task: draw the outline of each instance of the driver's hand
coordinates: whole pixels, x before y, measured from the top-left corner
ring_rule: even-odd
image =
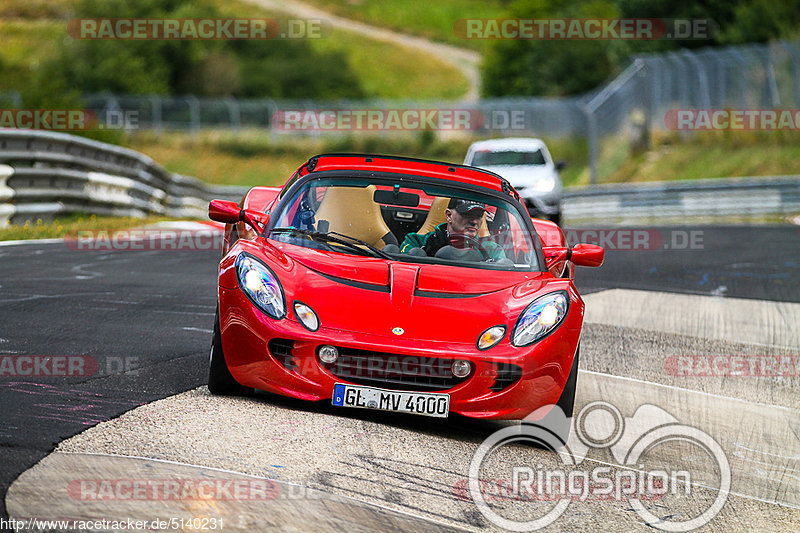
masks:
[[[444,227],[437,227],[433,234],[427,239],[423,248],[428,256],[434,256],[438,250],[446,246],[450,245],[450,240],[449,233]]]

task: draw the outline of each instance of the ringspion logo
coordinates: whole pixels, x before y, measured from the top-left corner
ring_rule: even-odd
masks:
[[[604,499],[623,501],[650,527],[666,531],[689,531],[707,524],[719,513],[727,500],[731,484],[731,468],[724,450],[710,435],[694,427],[682,424],[678,419],[659,407],[647,404],[639,406],[632,416],[626,417],[612,403],[596,401],[585,406],[574,418],[567,418],[558,405],[546,406],[529,415],[521,425],[505,427],[486,438],[473,455],[467,480],[469,495],[482,515],[494,525],[512,531],[535,531],[550,525],[558,519],[575,500]],[[521,443],[533,444],[553,452],[556,465],[518,462],[502,456],[504,447]],[[660,459],[655,460],[655,468],[645,468],[650,453],[657,455],[656,449],[669,445],[691,446],[694,453],[689,460],[680,461],[680,468],[671,468]],[[604,457],[613,457],[613,463],[583,462],[592,449],[604,450]],[[698,498],[694,492],[697,485],[717,491],[714,499]],[[694,508],[691,515],[673,512],[676,501],[686,501]],[[667,507],[644,504],[667,495],[672,503]],[[488,477],[481,474],[488,465],[506,475]],[[565,428],[571,428],[577,438],[564,443],[562,436]],[[556,502],[554,506],[529,505],[531,501]],[[702,469],[709,465],[713,473],[707,480]]]

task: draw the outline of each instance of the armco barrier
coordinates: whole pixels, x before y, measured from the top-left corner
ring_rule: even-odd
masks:
[[[681,182],[659,182],[631,184],[617,184],[565,190],[563,212],[568,225],[577,222],[602,224],[607,223],[645,222],[654,223],[674,222],[684,218],[690,219],[705,218],[741,218],[745,219],[772,216],[786,217],[800,213],[800,176],[772,176],[766,177],[727,178],[696,180]]]
[[[39,218],[50,219],[56,216],[77,212],[101,215],[128,216],[162,215],[176,217],[206,217],[208,200],[213,198],[240,199],[247,187],[212,186],[197,179],[168,172],[150,158],[132,150],[67,134],[32,130],[0,129],[0,226],[9,223],[18,223]]]

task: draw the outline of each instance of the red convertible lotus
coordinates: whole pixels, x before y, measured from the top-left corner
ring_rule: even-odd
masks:
[[[584,304],[573,283],[575,265],[600,266],[604,249],[591,245],[568,246],[560,229],[551,222],[531,218],[517,193],[501,176],[472,167],[384,155],[328,154],[310,158],[281,188],[253,187],[239,204],[214,199],[209,206],[209,218],[226,223],[223,257],[219,265],[218,309],[210,358],[209,390],[216,394],[235,394],[255,389],[306,400],[329,401],[335,406],[367,408],[442,417],[452,413],[485,419],[521,419],[543,405],[558,404],[571,417],[576,384]]]

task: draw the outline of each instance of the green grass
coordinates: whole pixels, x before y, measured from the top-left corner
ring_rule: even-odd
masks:
[[[435,159],[458,163],[462,162],[471,138],[438,140],[428,133],[420,133],[386,136],[363,135],[345,136],[335,136],[319,138],[271,135],[261,131],[245,131],[240,133],[205,132],[193,136],[180,133],[170,133],[159,137],[143,132],[131,138],[125,143],[128,147],[146,154],[170,171],[197,177],[211,183],[246,186],[283,184],[294,171],[312,155],[328,152],[347,152],[380,153]]]
[[[5,19],[15,18],[34,19],[51,19],[66,18],[70,13],[74,0],[0,0],[0,18]]]
[[[800,132],[717,132],[713,133],[700,133],[684,139],[677,135],[657,136],[650,151],[629,156],[606,175],[603,183],[684,180],[726,177],[781,175],[790,174],[800,174]]]
[[[66,217],[62,217],[46,223],[40,219],[28,221],[23,224],[11,225],[0,229],[0,241],[43,239],[73,237],[77,236],[79,231],[103,231],[110,232],[143,227],[149,224],[168,219],[161,217],[133,218],[125,217],[98,217],[94,215],[77,214]]]
[[[342,53],[358,76],[361,84],[369,97],[381,99],[457,99],[465,94],[469,87],[468,81],[457,68],[433,58],[421,51],[402,47],[334,29],[317,39],[309,39],[309,44],[317,51],[333,51]],[[59,41],[65,37],[69,10],[76,0],[58,0],[52,3],[41,0],[25,3],[0,0],[0,64],[4,73],[0,78],[0,92],[18,90],[33,83],[35,71],[57,52]],[[212,0],[225,16],[282,18],[281,14],[269,11],[239,0]]]
[[[412,34],[470,49],[483,50],[488,40],[462,39],[454,31],[454,24],[460,19],[475,19],[498,18],[503,16],[508,2],[501,0],[340,0],[305,0],[309,3],[334,14],[378,26],[389,28],[400,32]]]
[[[342,53],[348,58],[348,62],[359,77],[365,91],[369,97],[387,99],[412,99],[420,100],[457,99],[465,94],[469,88],[468,80],[457,68],[442,62],[418,50],[401,47],[388,43],[364,38],[355,34],[334,29],[324,38],[311,40],[312,47],[319,51],[337,51]]]
[[[0,63],[3,67],[3,74],[0,78],[0,91],[12,91],[28,85],[33,82],[35,71],[57,52],[57,42],[66,35],[66,21],[43,19],[14,19],[6,20],[0,19]]]
[[[469,83],[459,69],[435,59],[423,52],[372,39],[365,38],[358,34],[327,28],[320,38],[309,39],[310,46],[317,51],[332,51],[342,53],[358,76],[362,86],[369,97],[383,99],[456,99],[464,95],[469,89]],[[232,16],[241,16],[286,19],[284,14],[271,11],[240,0],[213,0],[222,13]]]

